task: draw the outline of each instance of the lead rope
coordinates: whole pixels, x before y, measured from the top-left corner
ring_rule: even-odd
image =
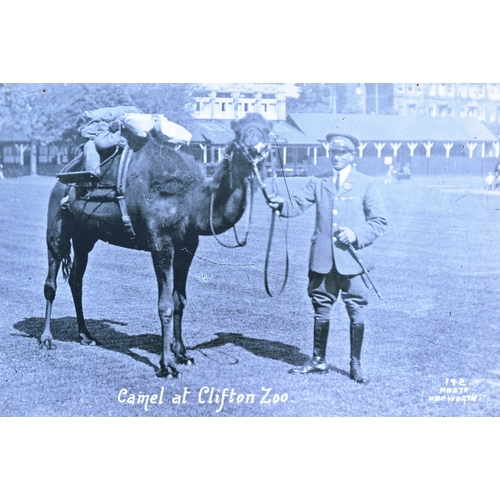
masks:
[[[277,210],[273,210],[272,214],[267,247],[264,268],[264,282],[266,293],[271,297],[275,296],[271,291],[269,283],[269,268],[272,245],[274,234],[276,216],[280,214]],[[287,283],[289,272],[289,263],[288,240],[287,229],[283,226],[283,222],[280,220],[284,232],[285,244],[285,276],[281,287],[277,294],[280,295],[284,290]],[[270,198],[266,190],[266,185],[262,180],[257,167],[254,163],[254,171],[256,180],[260,187],[267,202],[270,202]]]

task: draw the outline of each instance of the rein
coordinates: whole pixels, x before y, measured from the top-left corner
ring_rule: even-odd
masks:
[[[245,236],[243,241],[239,240],[235,226],[233,228],[237,245],[228,245],[221,241],[216,235],[213,223],[213,213],[215,194],[213,190],[211,194],[209,223],[212,233],[218,243],[227,248],[238,248],[246,245],[248,238],[250,227],[254,201],[254,182],[256,182],[260,188],[266,201],[270,203],[270,197],[267,192],[266,185],[263,181],[258,168],[258,164],[266,157],[260,154],[254,159],[249,152],[247,146],[243,143],[238,141],[235,144],[241,151],[247,161],[253,165],[253,173],[245,179],[247,186],[247,191],[250,187],[250,208],[247,212]],[[275,227],[276,216],[279,215],[279,211],[273,211],[271,221],[264,268],[264,283],[266,292],[270,297],[274,296],[270,289],[269,280],[269,266]],[[287,230],[283,227],[283,222],[281,221],[285,237],[285,276],[282,284],[277,294],[280,295],[284,290],[288,281],[289,269],[289,263],[288,240]],[[232,158],[232,154],[226,159],[229,163],[229,173],[232,185],[232,170],[231,166]],[[278,149],[278,154],[281,164],[281,157]],[[262,130],[263,137],[265,135]]]
[[[245,235],[242,241],[239,240],[236,228],[237,227],[233,226],[233,230],[235,237],[237,245],[231,245],[224,243],[217,235],[213,223],[213,214],[215,194],[212,190],[210,201],[210,214],[209,219],[210,227],[212,234],[218,243],[222,246],[226,248],[237,248],[245,246],[247,244],[250,228],[253,206],[254,197],[253,194],[253,183],[248,181],[247,177],[246,182],[248,191],[250,185],[250,209],[246,211]]]

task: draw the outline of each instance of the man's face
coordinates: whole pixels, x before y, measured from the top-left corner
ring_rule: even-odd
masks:
[[[354,159],[354,155],[352,151],[348,149],[341,148],[335,145],[331,145],[329,151],[329,155],[332,166],[335,171],[340,171],[350,164]]]

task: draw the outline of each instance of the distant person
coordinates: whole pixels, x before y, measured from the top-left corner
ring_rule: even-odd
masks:
[[[492,189],[495,190],[499,188],[500,188],[500,162],[498,162],[495,168],[494,175],[494,179],[492,185]]]
[[[292,217],[300,215],[313,205],[316,205],[316,220],[310,255],[308,292],[314,309],[313,352],[312,358],[302,367],[291,369],[289,373],[301,375],[329,372],[329,366],[326,360],[326,350],[330,327],[330,311],[340,295],[346,307],[350,320],[350,378],[363,385],[368,382],[362,372],[360,359],[365,327],[364,309],[368,303],[369,290],[361,267],[350,252],[355,251],[367,270],[373,267],[371,259],[371,244],[384,233],[387,224],[385,208],[381,195],[371,178],[357,171],[353,164],[360,141],[351,135],[332,133],[326,136],[332,169],[328,177],[312,177],[300,191],[289,199],[273,195],[268,203],[272,209],[279,210],[282,217]]]
[[[395,176],[397,173],[397,172],[392,163],[391,163],[388,168],[385,179],[384,180],[384,184],[391,184],[394,178],[394,174]]]
[[[493,190],[494,184],[496,178],[494,173],[490,171],[485,178],[486,189],[489,190]]]

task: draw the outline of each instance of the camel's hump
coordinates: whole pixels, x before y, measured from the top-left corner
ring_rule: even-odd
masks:
[[[204,182],[204,177],[201,166],[192,157],[169,146],[155,144],[155,158],[150,173],[150,187],[165,194],[175,194],[186,191]]]

